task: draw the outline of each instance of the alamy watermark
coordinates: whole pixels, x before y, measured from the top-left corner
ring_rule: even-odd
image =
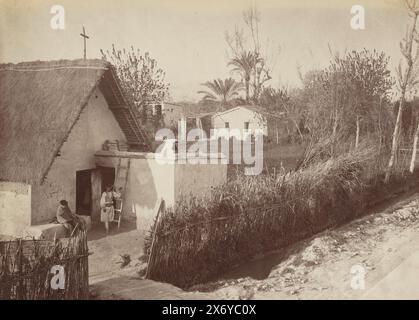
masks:
[[[354,16],[352,16],[350,21],[350,25],[353,30],[365,30],[365,8],[361,5],[353,5],[351,8],[350,13]]]
[[[64,30],[65,28],[65,11],[63,6],[61,5],[53,5],[50,9],[50,13],[54,15],[50,18],[50,27],[54,30]]]
[[[59,265],[54,265],[49,272],[53,274],[53,275],[50,282],[51,287],[53,290],[57,290],[59,289],[64,290],[65,288],[65,270],[63,266]]]
[[[179,121],[178,126],[178,133],[177,137],[173,130],[166,128],[158,130],[155,136],[155,140],[164,142],[156,149],[156,161],[160,164],[167,164],[176,162],[180,164],[230,164],[230,151],[232,151],[232,164],[245,164],[244,175],[259,175],[263,169],[263,141],[264,135],[262,129],[245,129],[227,128],[211,129],[209,135],[202,129],[198,128],[192,129],[186,132],[186,125],[185,121]],[[232,150],[229,149],[232,143]]]
[[[352,276],[350,285],[353,290],[365,290],[365,286],[366,270],[364,266],[360,264],[357,264],[352,266],[350,272],[353,276]]]

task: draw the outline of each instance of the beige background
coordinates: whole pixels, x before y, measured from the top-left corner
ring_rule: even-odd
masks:
[[[271,53],[275,54],[281,46],[281,53],[276,60],[272,85],[298,85],[297,66],[301,66],[302,71],[325,65],[329,58],[328,43],[336,50],[374,48],[385,51],[391,58],[392,70],[400,59],[398,43],[404,34],[408,17],[401,0],[291,0],[260,0],[256,1],[242,0],[225,1],[189,0],[88,0],[0,0],[0,62],[15,62],[35,60],[68,59],[81,58],[83,54],[83,42],[79,35],[83,24],[91,38],[88,42],[88,58],[100,57],[100,48],[110,48],[113,42],[120,47],[135,46],[150,53],[167,73],[167,79],[171,84],[171,95],[175,100],[186,99],[197,100],[200,83],[214,78],[231,76],[228,69],[224,33],[242,22],[242,11],[252,4],[256,4],[262,15],[262,32],[265,40],[269,38]],[[364,5],[366,12],[366,30],[358,31],[350,29],[350,8],[356,4]],[[55,4],[64,5],[66,24],[65,30],[54,30],[50,28],[51,8]]]

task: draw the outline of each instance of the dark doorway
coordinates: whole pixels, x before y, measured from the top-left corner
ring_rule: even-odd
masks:
[[[92,209],[92,193],[91,174],[91,170],[76,171],[76,213],[80,215],[91,215]]]
[[[103,193],[105,190],[107,186],[113,186],[115,181],[115,168],[102,167],[100,168],[101,176],[101,192]]]

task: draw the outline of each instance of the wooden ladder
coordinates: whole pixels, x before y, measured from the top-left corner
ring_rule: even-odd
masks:
[[[119,158],[118,162],[118,166],[116,171],[114,183],[114,187],[115,187],[117,192],[119,192],[119,188],[122,187],[122,194],[118,204],[118,199],[114,210],[115,212],[114,220],[112,222],[118,223],[118,230],[119,230],[121,222],[123,211],[123,206],[127,190],[126,189],[128,180],[130,164],[130,158]]]

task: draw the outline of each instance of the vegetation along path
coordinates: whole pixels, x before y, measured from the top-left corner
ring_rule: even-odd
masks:
[[[376,208],[373,213],[336,229],[326,231],[281,251],[256,259],[229,272],[220,279],[205,285],[195,286],[192,291],[198,290],[220,299],[352,299],[375,298],[419,298],[419,284],[414,281],[417,277],[413,272],[419,268],[419,192],[405,196],[381,208]],[[364,278],[363,287],[359,277]]]
[[[187,292],[168,284],[142,279],[137,275],[138,265],[135,259],[123,269],[114,263],[114,273],[105,272],[102,279],[91,278],[92,290],[96,299],[176,299],[311,299],[334,299],[391,298],[419,298],[419,284],[414,284],[415,275],[409,274],[419,267],[419,190],[415,191],[375,208],[369,215],[338,228],[320,233],[309,239],[298,243],[283,250],[269,254],[239,266],[213,282],[193,287]],[[350,273],[354,265],[357,272],[360,265],[365,272],[365,288],[352,289],[351,282],[356,274]],[[99,253],[101,246],[95,246],[95,253]],[[96,265],[93,260],[91,268]],[[400,277],[398,282],[393,280]]]

